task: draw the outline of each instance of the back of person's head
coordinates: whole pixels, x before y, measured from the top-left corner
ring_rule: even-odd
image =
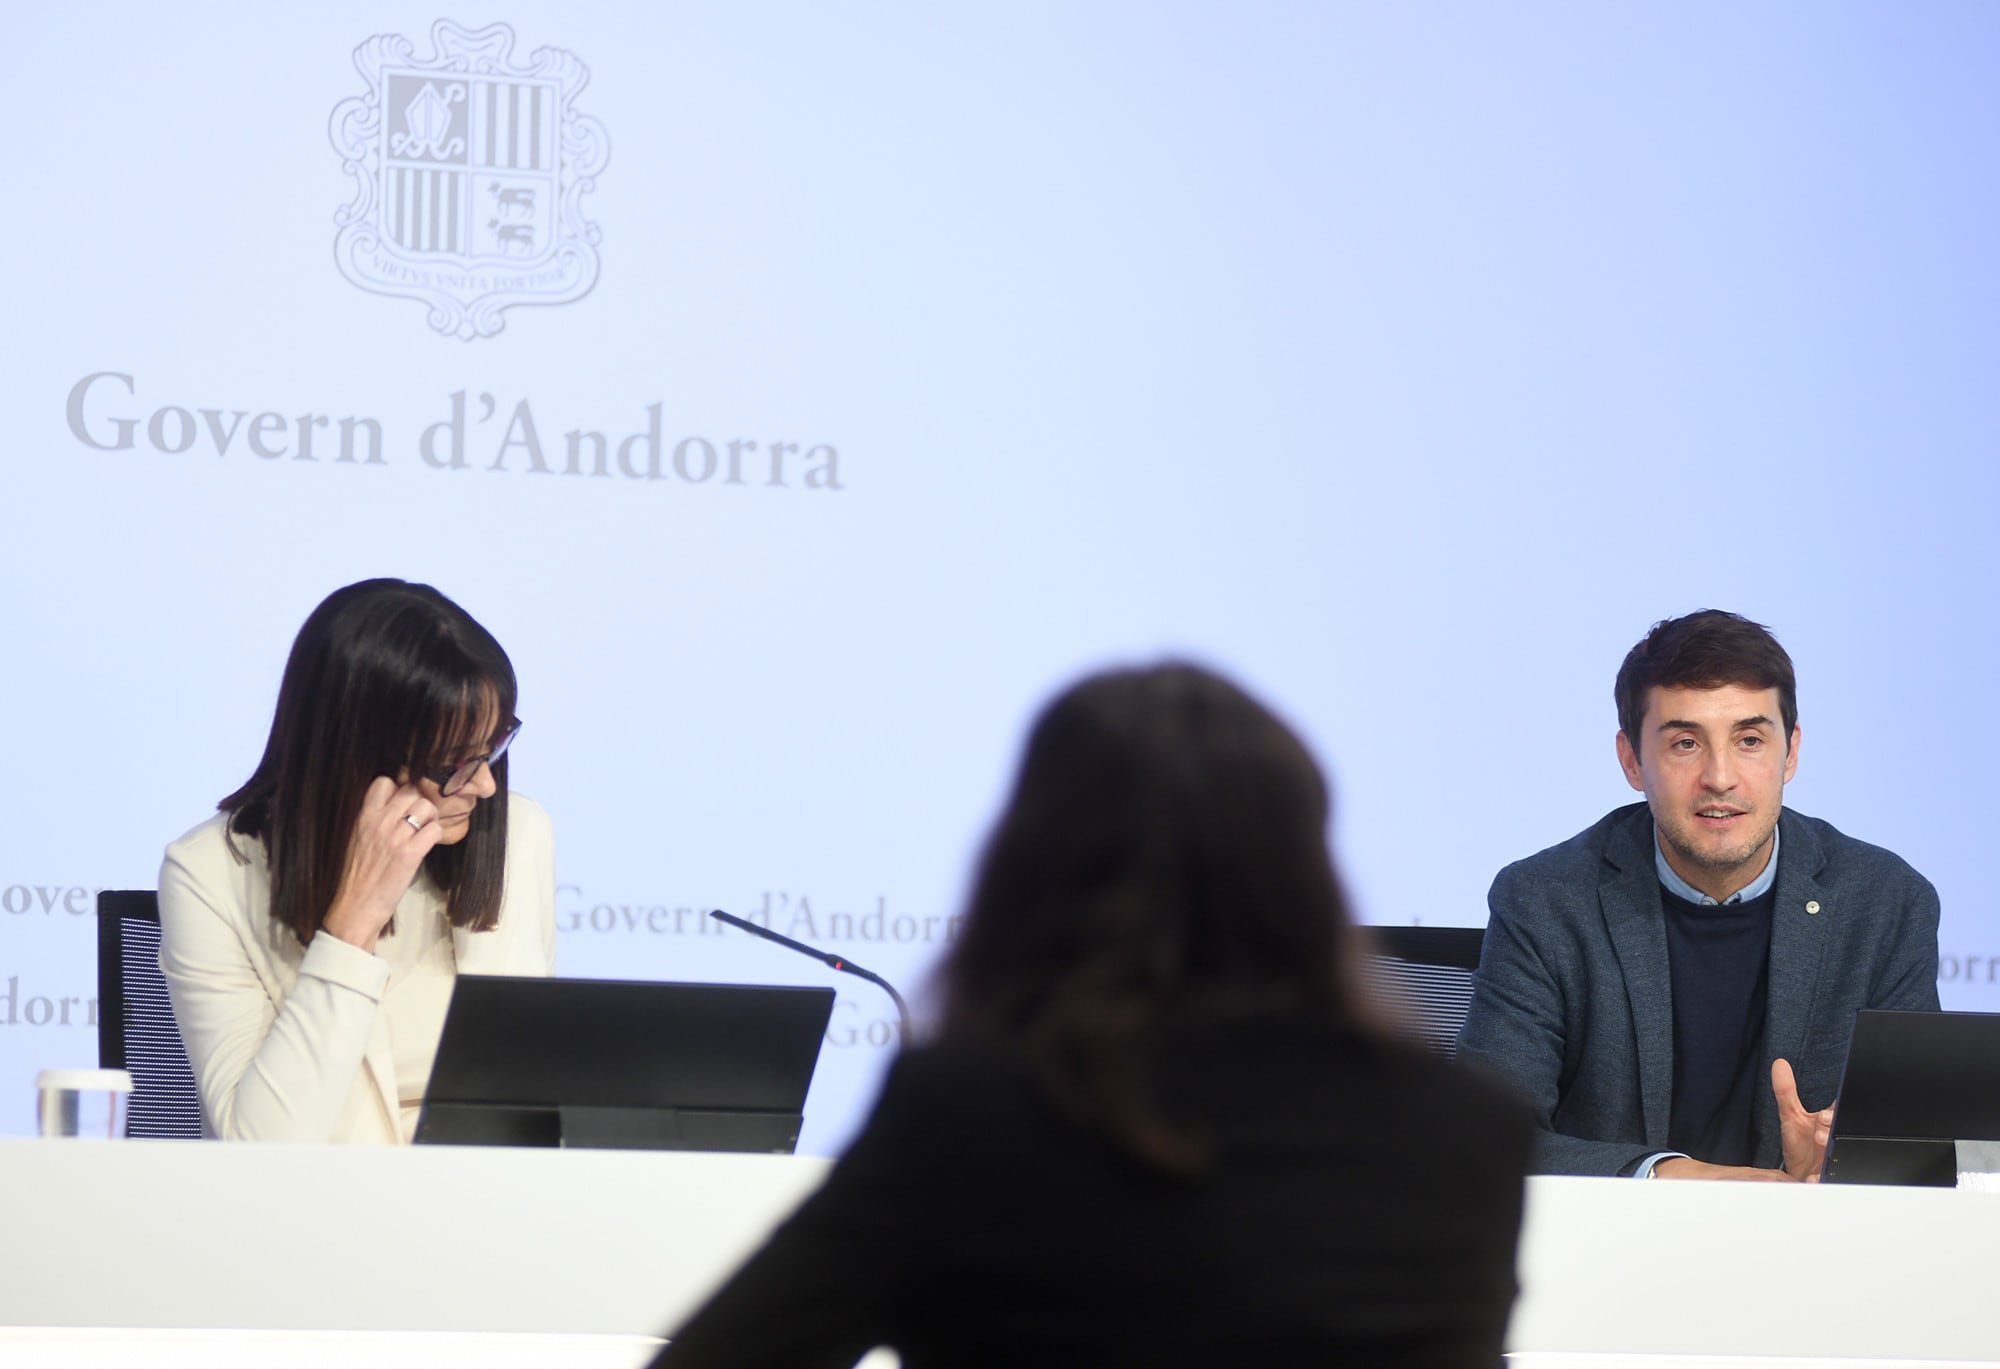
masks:
[[[1011,796],[986,846],[961,932],[942,970],[943,1033],[1004,1042],[1025,1050],[1059,1102],[1143,1155],[1173,1169],[1192,1157],[1156,1119],[1137,1079],[1167,1030],[1216,1015],[1290,1009],[1358,1022],[1367,1016],[1357,991],[1349,917],[1327,849],[1328,788],[1315,762],[1292,732],[1234,684],[1198,666],[1170,664],[1092,676],[1055,699],[1034,724]]]
[[[1794,669],[1789,655],[1766,627],[1732,612],[1708,609],[1656,623],[1631,650],[1620,667],[1613,690],[1621,729],[1637,754],[1650,691],[1653,687],[1707,689],[1735,686],[1758,690],[1777,689],[1785,738],[1789,741],[1798,718]]]
[[[421,770],[454,755],[477,751],[515,715],[517,685],[511,662],[496,640],[459,606],[431,586],[377,578],[337,589],[316,607],[299,631],[287,661],[266,749],[251,779],[220,803],[233,833],[263,840],[271,867],[272,917],[309,942],[337,891],[351,834],[366,790],[374,778]],[[476,805],[465,842],[433,848],[424,869],[445,895],[452,925],[486,929],[497,923],[506,831],[507,765],[505,756],[492,764],[496,794]]]

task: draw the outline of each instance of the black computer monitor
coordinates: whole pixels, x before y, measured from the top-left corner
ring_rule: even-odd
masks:
[[[1857,1012],[1822,1176],[1828,1182],[1951,1186],[1957,1183],[1956,1140],[2000,1141],[2000,1014],[1864,1010]]]
[[[804,1103],[834,1001],[833,989],[460,975],[456,981],[414,1141],[421,1143],[791,1152],[797,1144]]]

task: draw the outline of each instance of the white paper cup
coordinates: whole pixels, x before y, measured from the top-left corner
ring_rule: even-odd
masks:
[[[46,1069],[37,1076],[39,1134],[45,1138],[95,1138],[118,1139],[124,1135],[127,1103],[134,1086],[130,1073],[120,1069]]]

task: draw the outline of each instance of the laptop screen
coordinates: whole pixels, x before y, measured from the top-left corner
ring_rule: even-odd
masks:
[[[428,1144],[502,1144],[789,1152],[795,1147],[807,1093],[835,998],[833,989],[460,975],[456,982],[414,1140]]]
[[[1828,1146],[1823,1181],[1950,1186],[1957,1182],[1956,1141],[1964,1140],[2000,1141],[2000,1014],[1862,1010],[1857,1013]]]

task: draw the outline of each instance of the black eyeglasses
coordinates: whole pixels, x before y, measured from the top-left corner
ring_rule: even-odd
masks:
[[[438,785],[441,796],[451,796],[461,790],[471,779],[480,766],[492,764],[500,760],[518,734],[522,725],[520,719],[514,719],[485,754],[469,758],[452,765],[425,770],[423,774]]]

